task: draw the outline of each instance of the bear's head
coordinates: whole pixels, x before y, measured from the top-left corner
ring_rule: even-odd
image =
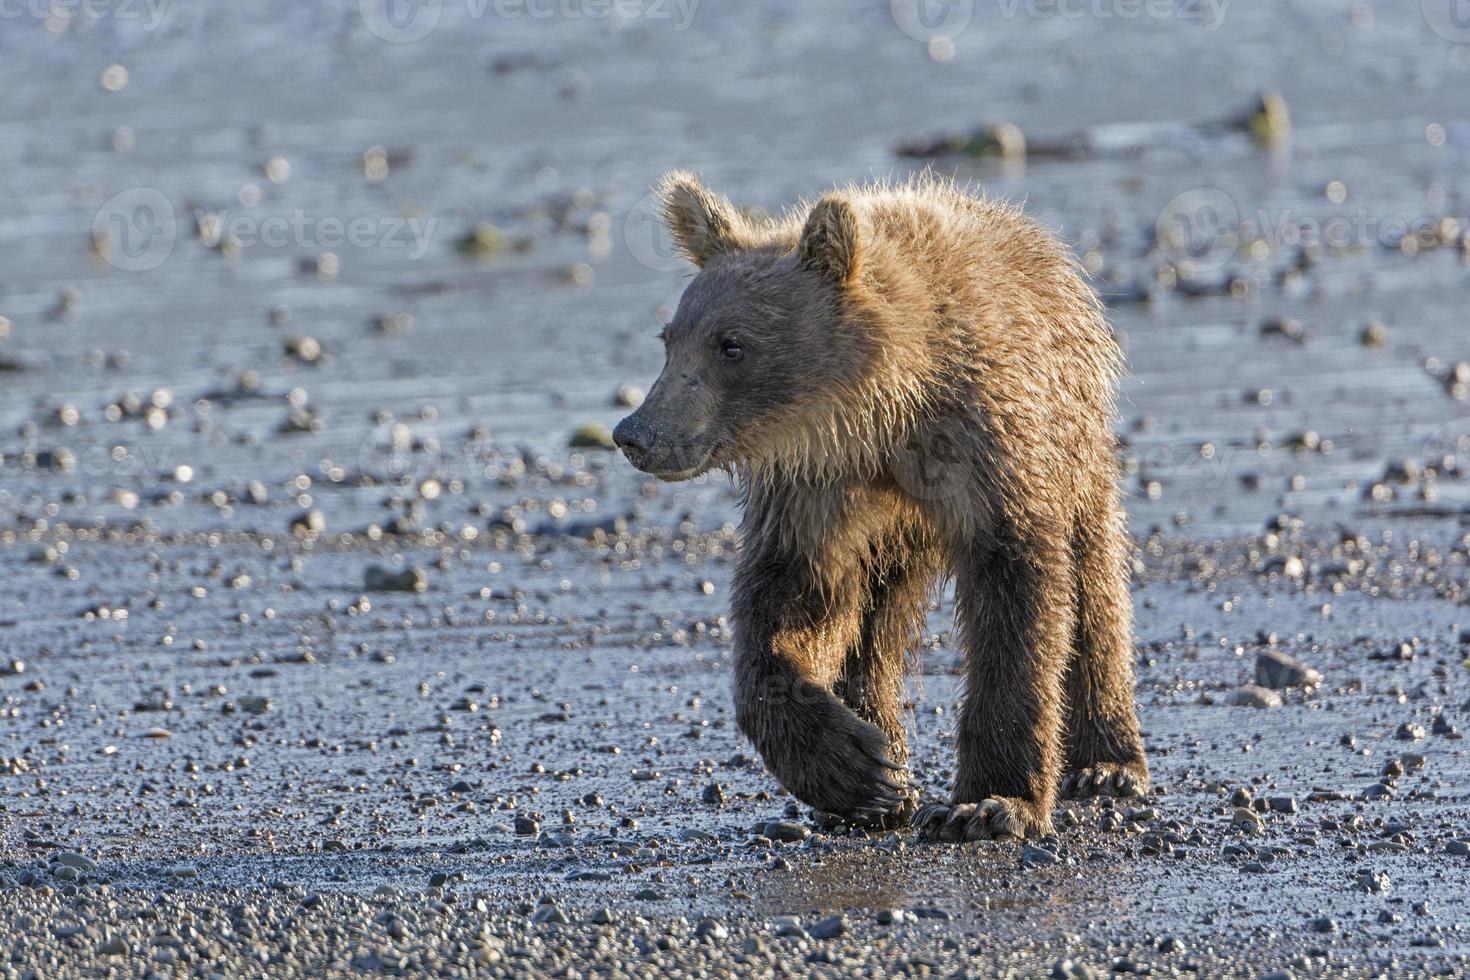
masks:
[[[616,426],[614,440],[635,467],[666,480],[686,480],[716,467],[755,463],[791,450],[781,448],[810,442],[813,428],[831,428],[830,406],[855,388],[872,353],[872,345],[855,323],[862,318],[857,291],[868,233],[863,215],[853,200],[839,193],[824,196],[804,215],[783,223],[752,220],[687,172],[666,175],[659,188],[664,217],[679,248],[698,268],[661,336],[666,348],[665,366],[640,407]]]

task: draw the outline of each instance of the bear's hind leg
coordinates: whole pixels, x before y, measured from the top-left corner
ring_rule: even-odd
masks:
[[[1015,542],[995,546],[969,545],[958,552],[955,563],[959,621],[966,645],[966,693],[958,729],[958,770],[950,805],[925,806],[914,820],[927,835],[952,840],[974,840],[998,836],[1035,837],[1049,832],[1062,759],[1061,676],[1069,651],[1072,627],[1071,588],[1063,549],[1027,547]]]
[[[1077,573],[1077,623],[1074,651],[1065,680],[1068,709],[1066,730],[1067,772],[1060,787],[1063,798],[1082,798],[1101,795],[1128,797],[1146,793],[1150,779],[1134,702],[1131,598],[1127,587],[1126,538],[1121,510],[1110,491],[1104,514],[1080,525],[1074,541],[1074,562]]]

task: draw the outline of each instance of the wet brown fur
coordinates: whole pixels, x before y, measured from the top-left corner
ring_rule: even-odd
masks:
[[[925,598],[946,574],[954,580],[966,675],[952,804],[981,804],[989,830],[1027,835],[1045,832],[1063,774],[1076,794],[1148,783],[1133,698],[1126,528],[1116,486],[1113,401],[1122,358],[1096,298],[1062,245],[1014,207],[971,195],[940,178],[842,188],[769,223],[750,220],[688,173],[673,173],[659,187],[667,220],[679,245],[700,268],[670,329],[668,363],[648,401],[626,424],[643,425],[635,463],[674,479],[718,465],[732,469],[744,494],[743,544],[734,586],[736,719],[777,778],[797,797],[823,811],[871,816],[899,807],[898,771],[908,755],[899,702],[905,658],[923,630]],[[719,353],[733,336],[744,360],[727,366]]]

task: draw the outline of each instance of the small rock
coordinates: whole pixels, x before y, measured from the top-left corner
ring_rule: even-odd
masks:
[[[548,903],[538,907],[532,915],[532,922],[538,924],[570,925],[570,921],[564,912],[553,903]]]
[[[839,915],[822,919],[807,930],[809,937],[819,940],[828,940],[838,938],[845,934],[847,930],[847,922],[843,916]]]
[[[93,860],[81,854],[75,852],[63,851],[54,855],[53,859],[64,866],[70,867],[85,872],[93,872],[99,870],[99,865]]]
[[[1329,917],[1324,916],[1311,919],[1309,923],[1309,927],[1312,932],[1322,934],[1331,934],[1337,932],[1338,928],[1337,922],[1333,919]]]
[[[427,578],[423,570],[417,567],[412,567],[396,572],[375,565],[369,567],[364,574],[364,587],[367,591],[382,592],[404,592],[421,593],[426,591],[428,587]]]
[[[271,711],[272,703],[269,698],[261,696],[245,696],[237,699],[236,703],[239,709],[247,714],[258,715]]]
[[[721,941],[729,938],[729,931],[722,923],[712,918],[703,918],[696,926],[696,936]]]
[[[1446,845],[1445,849],[1448,854],[1465,857],[1470,855],[1470,842],[1459,840],[1451,840]]]
[[[776,841],[789,842],[798,842],[803,841],[812,835],[810,829],[803,825],[792,822],[782,821],[771,821],[765,825],[764,835]]]
[[[1423,726],[1416,723],[1404,722],[1398,729],[1396,733],[1396,738],[1402,741],[1416,741],[1424,739],[1427,735],[1427,731]]]
[[[1372,894],[1385,894],[1391,889],[1391,880],[1386,872],[1363,869],[1357,874],[1356,883],[1359,890]]]
[[[1293,687],[1316,687],[1323,681],[1322,673],[1277,650],[1263,650],[1258,653],[1255,666],[1255,679],[1258,686],[1268,689],[1277,690]]]
[[[604,426],[596,424],[589,424],[580,427],[574,431],[569,440],[569,448],[576,449],[591,449],[612,450],[616,448],[611,432]]]
[[[1021,857],[1022,867],[1047,866],[1058,864],[1060,860],[1059,856],[1053,851],[1047,848],[1035,845],[1027,844],[1022,846]]]
[[[1298,812],[1298,803],[1294,797],[1276,796],[1268,798],[1268,804],[1270,809],[1275,812],[1287,814],[1293,814]]]
[[[322,511],[318,509],[312,509],[294,516],[289,527],[293,535],[300,536],[311,534],[322,534],[326,528],[326,519]]]
[[[1259,832],[1263,825],[1262,818],[1252,809],[1244,807],[1235,807],[1230,824],[1236,829],[1251,832]]]
[[[1232,706],[1238,706],[1258,708],[1274,708],[1282,706],[1283,702],[1281,697],[1274,690],[1256,685],[1245,685],[1231,692],[1226,703]]]

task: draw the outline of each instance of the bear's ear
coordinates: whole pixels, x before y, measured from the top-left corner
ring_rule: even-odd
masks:
[[[863,246],[864,230],[862,218],[848,200],[836,195],[826,195],[814,206],[805,223],[797,249],[799,259],[803,265],[842,284],[848,283],[858,274]]]
[[[663,177],[656,191],[661,203],[663,217],[678,247],[691,262],[702,267],[717,254],[754,246],[752,230],[749,224],[728,199],[705,188],[693,173],[674,170]]]

